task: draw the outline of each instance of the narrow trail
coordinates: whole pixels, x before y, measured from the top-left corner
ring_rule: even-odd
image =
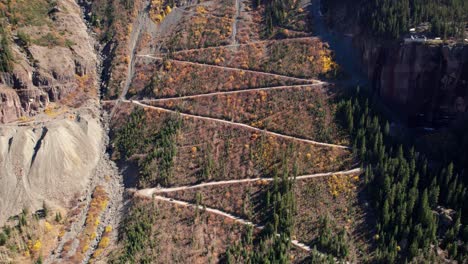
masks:
[[[230,180],[213,182],[209,182],[196,185],[176,187],[166,188],[157,188],[141,189],[136,191],[136,193],[143,196],[150,197],[154,194],[168,193],[186,190],[190,190],[195,189],[206,187],[227,185],[236,184],[255,182],[261,181],[265,181],[269,182],[274,181],[274,178],[252,178],[250,179]],[[356,168],[351,170],[334,172],[322,173],[313,174],[294,177],[290,177],[290,179],[299,180],[303,180],[317,178],[326,177],[334,175],[340,175],[340,176],[356,174],[362,172],[361,168]]]
[[[241,71],[249,73],[259,74],[267,76],[292,80],[302,82],[310,82],[312,83],[316,81],[313,79],[309,79],[294,77],[283,75],[278,74],[259,71],[244,69],[232,67],[224,66],[220,66],[216,65],[193,62],[181,60],[172,59],[168,59],[166,60],[191,65],[209,67],[218,69],[234,71]],[[164,60],[164,58],[151,55],[147,54],[140,54],[142,55],[137,55],[137,57],[141,57],[153,59],[158,60]]]
[[[118,106],[120,101],[124,100],[131,84],[133,77],[135,69],[134,68],[135,64],[136,46],[141,35],[142,30],[144,25],[147,24],[149,18],[147,13],[145,9],[144,9],[139,12],[138,17],[135,21],[132,28],[133,28],[130,38],[129,45],[129,49],[130,59],[128,63],[126,79],[123,88],[122,92],[119,97],[116,103],[111,112],[110,117],[112,119]]]
[[[266,134],[295,141],[302,142],[315,145],[326,147],[344,149],[349,149],[349,147],[345,146],[326,143],[319,142],[311,140],[281,134],[253,127],[245,124],[214,118],[203,116],[189,114],[185,113],[181,113],[171,110],[159,107],[147,105],[138,101],[132,100],[123,100],[123,102],[132,103],[139,106],[144,108],[148,108],[164,112],[178,114],[181,116],[186,117],[197,119],[217,122],[227,124],[232,126],[239,127]]]
[[[198,98],[208,97],[222,95],[226,95],[244,93],[249,92],[268,91],[275,90],[292,89],[311,88],[313,87],[327,85],[327,83],[319,81],[319,82],[312,84],[299,85],[281,86],[266,87],[246,89],[229,91],[224,91],[208,93],[192,95],[176,97],[163,98],[151,99],[144,99],[138,100],[141,102],[157,102],[175,100],[180,100]],[[110,100],[105,102],[111,102]]]
[[[328,85],[329,84],[325,82],[319,81],[317,83],[311,84],[298,85],[280,86],[265,87],[245,89],[240,90],[224,91],[215,92],[198,94],[192,95],[173,97],[162,98],[146,99],[140,99],[136,101],[149,103],[154,102],[160,102],[174,100],[180,100],[198,98],[208,97],[222,95],[226,95],[243,93],[252,92],[265,91],[278,90],[293,89],[312,88],[312,87]],[[116,103],[118,100],[103,100],[102,103]]]
[[[236,45],[238,43],[237,40],[237,27],[240,15],[241,9],[241,5],[240,0],[235,0],[235,7],[236,11],[235,15],[233,19],[232,29],[231,42],[232,45]]]
[[[187,8],[190,6],[180,6],[182,7],[177,7],[172,10],[192,15],[201,15],[201,13],[199,13],[195,11],[186,10],[183,8]],[[219,18],[223,18],[223,16],[222,15],[218,15],[206,13],[203,14],[203,15],[207,17]],[[199,6],[198,4],[197,6]]]
[[[129,89],[134,73],[134,69],[136,50],[136,46],[140,37],[143,27],[147,22],[148,18],[148,13],[143,10],[142,10],[139,15],[137,20],[135,21],[134,25],[130,40],[130,59],[128,65],[127,76],[124,88],[120,96],[120,99],[124,99]]]
[[[278,74],[239,68],[194,62],[184,60],[168,59],[170,61],[191,65],[215,68],[230,71],[240,71],[300,82],[301,84],[297,85],[251,88],[239,90],[223,91],[168,98],[133,100],[127,100],[126,95],[131,84],[135,70],[135,61],[137,57],[159,60],[163,60],[163,58],[157,56],[164,56],[168,53],[150,54],[136,54],[135,48],[142,30],[147,15],[144,12],[140,13],[133,30],[130,42],[131,58],[129,64],[127,78],[122,92],[117,100],[111,101],[103,101],[103,103],[110,102],[115,102],[110,117],[111,119],[120,103],[130,103],[142,107],[168,113],[178,114],[184,117],[221,123],[262,133],[280,138],[311,144],[324,147],[343,149],[351,149],[346,146],[325,143],[263,130],[246,124],[234,122],[216,118],[185,113],[181,113],[168,109],[145,104],[145,103],[166,101],[170,100],[199,98],[213,96],[235,94],[253,91],[263,91],[285,89],[298,89],[308,87],[314,87],[328,84],[329,83],[317,80],[294,77]],[[224,211],[166,197],[160,195],[178,191],[189,190],[212,186],[220,186],[234,184],[238,184],[261,181],[272,182],[274,178],[255,178],[251,179],[230,180],[214,182],[208,182],[195,185],[166,188],[154,188],[135,190],[135,196],[150,198],[189,208],[197,208],[213,214],[221,216],[232,220],[240,224],[252,226],[257,229],[263,229],[264,227],[247,220],[237,217]],[[240,0],[235,0],[236,13],[233,19],[231,41],[230,45],[202,48],[182,50],[171,53],[176,54],[188,52],[210,50],[224,48],[246,46],[265,43],[272,43],[286,41],[298,41],[303,40],[316,39],[316,37],[307,37],[293,38],[278,40],[265,40],[246,43],[238,43],[237,38],[238,24],[241,13],[241,5]],[[359,167],[351,170],[333,172],[321,173],[299,176],[294,179],[298,180],[302,180],[339,175],[343,176],[355,174],[363,172]],[[296,240],[291,240],[292,245],[307,252],[311,251],[310,247]],[[194,12],[178,8],[175,10],[189,14],[194,14]]]
[[[164,197],[160,196],[147,196],[141,195],[144,197],[149,198],[153,198],[157,200],[163,201],[182,206],[192,208],[197,208],[216,215],[231,219],[238,223],[245,225],[253,226],[254,228],[261,229],[265,228],[250,221],[240,218],[228,213],[215,209],[204,206],[198,205],[198,206],[191,203]],[[310,247],[296,240],[291,240],[291,244],[298,248],[308,252],[312,251]]]
[[[280,39],[252,41],[247,43],[239,43],[235,44],[223,45],[209,47],[201,48],[187,49],[171,52],[171,54],[175,54],[191,52],[196,51],[202,51],[215,49],[224,48],[238,47],[256,45],[254,44],[273,43],[279,42],[296,41],[312,39],[317,39],[319,38],[313,36],[309,36],[307,37],[288,38]],[[156,55],[165,55],[169,53],[160,53],[158,54],[153,54]]]

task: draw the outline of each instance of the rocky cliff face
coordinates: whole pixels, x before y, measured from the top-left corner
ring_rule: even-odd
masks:
[[[20,116],[22,116],[23,110],[21,106],[21,102],[19,97],[17,93],[12,89],[5,87],[0,87],[0,123],[4,123],[10,120],[14,120]]]
[[[81,16],[81,10],[74,0],[53,1],[32,0],[34,1],[12,1],[11,5],[29,5],[40,6],[44,3],[57,3],[47,8],[36,19],[26,23],[20,22],[12,23],[5,28],[11,41],[11,52],[14,58],[12,70],[0,73],[0,227],[4,224],[9,217],[20,213],[24,207],[32,211],[41,209],[44,201],[54,208],[68,209],[70,201],[75,200],[86,192],[104,149],[104,131],[101,123],[98,96],[98,62],[93,39],[88,33],[86,25]],[[40,12],[23,6],[12,6],[10,10],[16,10],[26,17],[36,15],[28,12]]]
[[[418,43],[399,43],[383,44],[357,37],[354,41],[362,59],[363,66],[377,93],[389,104],[397,107],[398,111],[408,118],[410,125],[418,123],[436,126],[446,125],[449,121],[468,112],[468,46],[434,46]]]
[[[452,120],[464,115],[468,112],[468,46],[431,45],[424,43],[406,43],[401,40],[378,40],[363,32],[359,26],[358,16],[352,2],[329,1],[331,5],[327,11],[327,22],[332,29],[344,34],[353,36],[353,43],[358,56],[361,60],[363,70],[371,82],[373,88],[390,107],[408,119],[408,125],[443,126]]]
[[[10,24],[6,28],[6,37],[11,39],[10,49],[14,57],[12,71],[0,73],[0,97],[2,101],[0,108],[0,124],[14,121],[23,116],[28,117],[38,114],[51,102],[56,102],[63,105],[75,107],[96,95],[96,87],[92,85],[96,77],[95,71],[97,60],[91,40],[87,33],[87,29],[81,18],[81,10],[74,1],[57,1],[56,5],[43,14],[37,14],[45,17],[43,22]]]

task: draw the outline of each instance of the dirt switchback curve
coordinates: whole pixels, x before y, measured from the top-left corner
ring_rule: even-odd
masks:
[[[237,68],[233,67],[221,66],[209,64],[200,63],[181,60],[171,59],[166,59],[169,61],[198,66],[203,66],[208,67],[225,70],[236,71],[241,71],[249,73],[259,74],[267,76],[275,77],[280,78],[292,80],[300,82],[308,82],[312,83],[317,81],[313,79],[309,79],[294,77],[283,75],[271,73],[259,71],[244,69]],[[161,57],[157,57],[150,54],[143,54],[141,55],[137,55],[137,57],[141,57],[153,59],[158,60],[163,60],[165,59]]]
[[[278,137],[306,143],[321,146],[333,148],[346,149],[350,149],[349,147],[340,145],[319,142],[311,140],[281,134],[253,127],[245,124],[214,118],[196,115],[181,113],[171,110],[159,107],[147,105],[138,101],[132,100],[123,100],[123,102],[132,103],[139,106],[144,108],[148,108],[164,112],[171,113],[179,114],[184,117],[188,117],[197,119],[217,122],[227,124],[233,126],[244,128],[266,134]]]
[[[166,108],[149,105],[145,103],[166,101],[170,100],[199,98],[213,96],[235,94],[253,91],[263,91],[285,89],[297,89],[330,85],[325,81],[296,77],[254,70],[196,62],[184,60],[172,59],[164,53],[154,54],[137,54],[135,50],[136,44],[143,30],[143,26],[149,19],[145,11],[139,14],[139,15],[131,35],[129,46],[131,58],[129,64],[127,77],[122,92],[117,100],[109,101],[101,101],[104,103],[115,103],[111,114],[111,118],[120,103],[130,103],[137,106],[163,112],[174,114],[178,114],[183,117],[220,123],[281,138],[325,147],[343,149],[351,149],[347,146],[325,143],[297,137],[282,134],[261,129],[245,124],[195,114],[181,113]],[[137,57],[158,60],[164,60],[171,61],[183,64],[214,68],[226,71],[240,71],[298,82],[301,84],[268,87],[252,88],[247,88],[240,90],[221,91],[167,98],[161,98],[134,100],[127,100],[126,96],[135,72],[134,66]],[[209,182],[188,186],[183,186],[167,188],[154,188],[134,190],[135,196],[149,198],[189,208],[197,208],[213,214],[221,216],[232,220],[240,224],[252,226],[257,229],[263,229],[264,227],[226,212],[221,210],[161,196],[165,193],[196,189],[205,187],[247,183],[261,181],[270,182],[274,180],[273,178],[254,178],[250,179],[229,180],[213,182]],[[232,47],[238,47],[266,43],[271,43],[287,41],[318,39],[317,37],[307,37],[293,38],[278,40],[271,40],[255,41],[247,43],[238,43],[237,36],[238,24],[242,7],[240,0],[234,0],[236,11],[232,23],[232,32],[230,45],[202,48],[182,50],[174,52],[172,54]],[[342,171],[312,174],[299,176],[294,178],[296,180],[303,180],[338,175],[342,176],[356,174],[363,172],[359,167],[354,169]],[[291,240],[291,245],[308,252],[312,251],[310,247],[296,240]],[[182,12],[191,13],[191,11],[180,9],[178,10]]]
[[[149,197],[155,194],[167,193],[180,191],[187,190],[196,189],[211,186],[217,186],[234,184],[243,183],[255,182],[260,181],[267,181],[269,182],[274,180],[274,178],[253,178],[249,179],[231,180],[213,182],[209,182],[196,185],[188,186],[184,186],[168,188],[154,188],[137,190],[136,193],[145,196]],[[301,180],[332,176],[333,175],[343,175],[341,176],[360,173],[363,171],[359,168],[354,169],[345,171],[322,173],[294,177],[290,177],[290,179]]]
[[[309,37],[286,38],[283,39],[265,40],[252,41],[247,43],[242,43],[223,45],[207,47],[202,48],[184,49],[172,52],[170,53],[172,54],[176,54],[189,52],[196,51],[201,51],[214,49],[225,48],[248,46],[256,44],[271,43],[281,42],[296,41],[312,39],[314,39],[318,40],[319,38],[311,36],[307,36]],[[160,55],[160,56],[168,54],[169,53],[160,53],[158,54],[153,54],[156,55]]]
[[[156,102],[174,100],[178,100],[198,98],[214,96],[235,94],[249,92],[267,91],[271,90],[294,89],[307,88],[311,88],[317,86],[328,85],[324,82],[319,82],[312,84],[298,85],[280,86],[266,87],[246,89],[229,91],[224,91],[209,93],[193,95],[184,96],[176,97],[161,98],[153,99],[142,99],[138,101],[145,102]]]
[[[247,220],[243,219],[222,211],[204,206],[200,205],[196,205],[186,202],[160,196],[148,196],[139,194],[142,196],[148,198],[152,198],[158,200],[163,201],[182,206],[187,207],[193,208],[197,208],[204,211],[218,215],[231,219],[240,224],[252,226],[258,229],[263,229],[264,227],[260,225],[257,225]],[[310,252],[312,248],[296,240],[291,240],[291,244],[305,251]]]
[[[266,91],[274,90],[291,89],[312,88],[312,87],[328,85],[328,83],[319,81],[317,83],[311,84],[298,85],[280,86],[265,87],[237,90],[227,91],[223,91],[207,93],[192,95],[173,97],[161,98],[148,99],[144,98],[137,101],[144,102],[158,102],[174,100],[180,100],[206,97],[222,95],[227,95],[234,94],[251,92]],[[118,100],[102,100],[102,103],[116,103]]]

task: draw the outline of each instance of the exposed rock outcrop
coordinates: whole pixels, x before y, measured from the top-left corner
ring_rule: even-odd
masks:
[[[81,17],[81,11],[78,5],[72,0],[58,1],[57,5],[48,16],[54,16],[49,19],[50,26],[34,25],[24,26],[11,33],[12,37],[19,32],[35,40],[27,44],[20,41],[12,42],[11,50],[15,57],[13,71],[6,73],[0,73],[0,85],[10,88],[8,96],[2,95],[4,104],[9,104],[8,108],[15,104],[16,109],[6,111],[7,106],[1,106],[0,117],[0,123],[12,122],[22,116],[32,116],[39,113],[51,102],[55,102],[69,106],[77,107],[88,99],[96,96],[98,87],[92,84],[97,78],[96,71],[97,57],[94,51],[93,41],[87,32],[87,28]],[[11,96],[12,91],[18,96]],[[19,98],[20,104],[16,102]]]
[[[5,123],[10,121],[15,120],[22,115],[23,109],[22,110],[20,99],[17,93],[12,89],[0,86],[0,123]]]
[[[334,30],[353,37],[353,45],[362,65],[363,72],[368,76],[373,88],[390,107],[407,119],[409,125],[444,126],[452,120],[462,116],[466,116],[468,112],[468,46],[454,45],[433,44],[400,40],[377,39],[364,32],[360,27],[356,14],[355,3],[343,1],[330,1],[331,5],[327,11],[327,23]]]
[[[420,122],[436,126],[445,124],[456,117],[468,112],[468,47],[458,46],[434,46],[418,43],[393,43],[383,45],[367,39],[356,38],[355,43],[359,49],[364,67],[375,89],[385,101],[399,109],[403,115],[408,117],[409,123]]]
[[[0,227],[10,216],[18,214],[25,206],[31,210],[40,209],[45,201],[52,206],[68,208],[69,202],[86,192],[91,178],[102,155],[104,130],[99,117],[98,96],[98,61],[92,37],[88,34],[86,25],[81,16],[81,8],[72,0],[57,1],[57,6],[49,16],[53,16],[47,24],[22,26],[20,31],[35,40],[26,45],[18,41],[11,44],[15,59],[14,66],[9,73],[0,73],[0,123],[9,123],[0,125]],[[23,116],[25,121],[33,121],[21,124],[10,123]],[[54,108],[47,108],[52,101]],[[51,41],[47,46],[42,41]],[[12,32],[11,37],[18,33]]]

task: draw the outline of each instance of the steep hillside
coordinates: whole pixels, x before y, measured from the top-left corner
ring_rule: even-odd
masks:
[[[0,217],[1,224],[10,216],[18,214],[24,208],[35,209],[42,208],[43,200],[61,206],[65,206],[73,195],[79,194],[85,190],[89,182],[89,177],[97,164],[101,150],[103,132],[98,120],[93,119],[91,114],[84,114],[76,120],[59,120],[42,126],[2,127],[0,136],[1,144],[0,157],[2,174],[0,192],[2,213]]]
[[[358,161],[349,146],[349,139],[338,121],[337,103],[341,94],[341,86],[318,80],[334,78],[340,70],[328,45],[313,37],[306,24],[308,15],[304,7],[293,1],[288,2],[287,10],[281,20],[274,14],[272,24],[264,21],[281,6],[240,1],[217,0],[181,2],[175,7],[168,1],[163,9],[153,1],[137,17],[149,18],[141,28],[130,59],[131,71],[117,100],[105,100],[105,107],[111,115],[111,139],[112,157],[121,167],[132,197],[120,230],[118,243],[104,251],[99,260],[109,260],[113,263],[142,262],[146,261],[182,263],[188,260],[196,263],[215,262],[228,263],[261,262],[300,263],[309,260],[309,255],[330,260],[334,258],[352,261],[363,259],[363,253],[358,251],[369,247],[370,228],[359,237],[355,230],[366,230],[367,214],[360,197],[362,189],[361,169],[355,167]],[[331,209],[322,212],[319,202],[312,211],[307,205],[318,198]],[[329,222],[313,216],[316,212]],[[354,212],[347,216],[344,207]],[[339,227],[349,220],[348,228]],[[320,231],[325,224],[327,232]]]
[[[99,104],[99,57],[96,51],[98,46],[88,29],[82,15],[82,11],[76,2],[71,0],[57,1],[40,0],[28,1],[0,1],[0,99],[0,217],[0,226],[4,227],[0,233],[0,262],[33,263],[47,259],[52,262],[54,252],[60,251],[64,242],[75,238],[86,217],[93,191],[97,185],[102,185],[110,200],[103,209],[102,222],[107,225],[119,221],[117,216],[107,216],[110,210],[116,212],[122,197],[117,170],[105,156],[106,135]]]
[[[25,205],[37,210],[44,200],[53,200],[64,206],[68,201],[63,197],[72,196],[85,190],[91,174],[98,162],[103,142],[103,130],[100,124],[98,106],[97,67],[98,63],[93,40],[88,34],[86,26],[81,17],[81,10],[74,1],[49,2],[37,0],[31,3],[24,1],[1,1],[3,63],[8,66],[3,68],[0,77],[2,100],[0,120],[9,124],[1,126],[2,149],[0,163],[2,170],[2,210],[0,223],[4,223],[8,217],[20,212]]]
[[[422,263],[465,262],[468,254],[468,191],[464,176],[467,158],[466,123],[460,122],[450,130],[437,130],[417,139],[402,136],[388,117],[400,112],[417,125],[439,125],[448,120],[462,120],[466,115],[467,51],[461,43],[461,13],[447,14],[449,7],[466,8],[463,1],[453,0],[435,8],[436,1],[399,0],[362,1],[359,21],[352,16],[357,4],[338,0],[95,0],[31,0],[0,0],[0,263]],[[421,24],[427,20],[448,35],[446,41],[401,34],[402,28],[415,25],[418,34],[430,31]],[[365,84],[369,75],[372,89],[361,89],[358,85]],[[347,34],[332,33],[324,21],[334,28]],[[378,98],[395,107],[384,108]],[[437,15],[445,19],[445,28],[440,25]],[[365,73],[360,73],[359,57]],[[359,56],[352,56],[356,47]]]

